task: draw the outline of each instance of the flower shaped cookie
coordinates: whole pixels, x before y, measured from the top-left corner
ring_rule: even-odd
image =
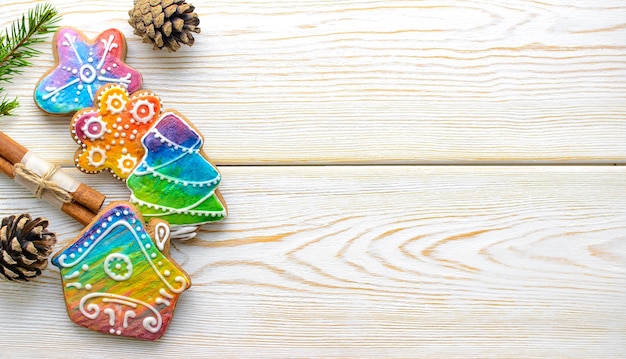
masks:
[[[124,63],[126,52],[126,43],[123,35],[118,29],[110,29],[103,32],[92,42],[87,39],[80,31],[69,27],[63,27],[56,32],[53,40],[56,65],[42,77],[35,90],[35,103],[43,110],[50,113],[59,114],[71,113],[83,108],[93,106],[96,90],[103,85],[110,83],[120,84],[128,89],[131,93],[141,88],[142,80],[140,73]]]
[[[111,171],[115,177],[124,180],[128,177],[144,155],[145,151],[140,139],[150,128],[161,112],[161,103],[159,98],[151,92],[146,90],[139,91],[130,96],[124,86],[114,84],[101,87],[95,95],[97,100],[96,107],[83,109],[74,115],[71,125],[71,130],[74,140],[82,147],[76,151],[75,158],[76,166],[82,171],[88,173],[95,173],[107,169]]]

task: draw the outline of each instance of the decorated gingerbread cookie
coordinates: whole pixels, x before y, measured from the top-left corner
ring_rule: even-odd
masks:
[[[96,90],[106,83],[115,83],[126,87],[131,93],[141,88],[142,84],[142,78],[139,72],[124,63],[126,52],[126,43],[123,35],[118,29],[110,29],[103,32],[92,41],[88,39],[79,31],[70,27],[61,27],[55,34],[53,41],[53,48],[56,65],[44,75],[37,85],[34,94],[35,103],[44,111],[55,114],[62,114],[71,113],[83,108],[92,106],[96,97]]]
[[[163,114],[143,137],[142,142],[145,152],[143,159],[128,178],[126,183],[132,193],[130,200],[137,205],[144,216],[163,219],[174,225],[197,225],[224,219],[227,213],[226,205],[218,189],[221,178],[219,172],[202,151],[203,139],[198,130],[181,114],[173,110],[165,110]]]
[[[93,173],[108,169],[117,177],[121,179],[126,179],[144,155],[145,150],[141,143],[141,138],[151,127],[159,116],[161,109],[161,102],[156,95],[146,90],[137,91],[131,97],[124,86],[118,85],[105,85],[96,92],[96,106],[78,111],[74,116],[71,125],[71,131],[74,139],[81,147],[76,151],[75,158],[76,165],[82,172]]]
[[[142,217],[135,207],[125,202],[115,202],[107,207],[71,242],[53,258],[52,263],[60,268],[66,305],[69,316],[75,323],[93,330],[114,335],[150,340],[156,340],[164,334],[171,320],[180,294],[191,286],[190,278],[169,256],[169,227],[165,221],[152,220],[146,229]]]

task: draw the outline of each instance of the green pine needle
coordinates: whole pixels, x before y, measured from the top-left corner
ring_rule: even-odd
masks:
[[[32,47],[35,44],[43,42],[46,34],[47,35],[57,30],[56,24],[60,19],[58,12],[51,4],[43,3],[45,4],[39,4],[11,24],[11,26],[0,33],[0,82],[10,82],[13,76],[22,73],[21,69],[32,64],[27,60],[41,53],[42,52]],[[6,94],[0,103],[0,116],[10,115],[11,113],[18,105],[17,99],[7,100]],[[0,87],[0,93],[4,92],[4,88]]]

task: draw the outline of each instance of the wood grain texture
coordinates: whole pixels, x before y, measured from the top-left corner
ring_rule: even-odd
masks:
[[[134,35],[126,20],[132,0],[50,0],[64,16],[61,24],[78,27],[91,37],[112,26],[121,29],[129,43],[127,62],[143,73],[145,86],[159,94],[165,103],[186,115],[205,134],[205,153],[219,165],[224,178],[220,187],[231,212],[226,222],[204,226],[196,240],[176,243],[172,255],[192,276],[193,287],[181,296],[174,320],[162,341],[151,343],[109,337],[76,326],[66,318],[57,268],[49,268],[39,280],[29,284],[0,283],[0,357],[195,357],[306,358],[319,357],[555,358],[625,358],[626,354],[626,176],[623,164],[626,157],[626,44],[625,5],[622,0],[548,1],[429,0],[251,1],[191,0],[200,15],[202,31],[195,45],[173,54],[154,52]],[[36,47],[44,52],[29,70],[5,88],[22,102],[16,116],[0,118],[0,129],[49,161],[62,164],[81,181],[109,195],[109,201],[128,197],[126,187],[106,174],[88,176],[71,168],[76,145],[69,136],[69,117],[45,115],[31,101],[36,82],[53,63],[49,41]],[[0,179],[0,217],[21,212],[48,217],[60,240],[57,249],[74,237],[83,227],[7,179]],[[2,0],[0,27],[6,26],[36,0]],[[513,166],[530,163],[550,166]]]
[[[173,254],[193,279],[193,287],[183,295],[169,332],[156,344],[109,337],[74,325],[65,316],[57,269],[49,269],[37,282],[24,285],[2,283],[0,294],[0,322],[12,324],[0,326],[4,353],[18,353],[31,357],[135,356],[166,357],[335,357],[570,357],[621,358],[626,352],[626,238],[623,227],[626,222],[626,170],[621,167],[456,167],[333,166],[329,167],[223,167],[223,193],[231,208],[228,221],[204,227],[196,240],[176,243]],[[35,200],[8,181],[0,181],[0,216],[20,209],[49,217],[62,245],[79,231],[79,226]],[[104,176],[90,177],[93,185],[113,194],[111,199],[123,199],[128,193]]]
[[[109,27],[119,28],[128,36],[128,62],[143,73],[146,87],[158,93],[166,104],[186,114],[207,137],[207,149],[218,164],[367,163],[540,163],[623,162],[626,154],[623,141],[626,136],[626,27],[623,22],[626,6],[620,1],[522,1],[338,1],[193,1],[202,20],[202,31],[195,46],[172,54],[156,52],[136,38],[126,20],[131,0],[88,1],[54,0],[64,17],[62,24],[76,26],[92,36]],[[53,64],[49,42],[38,47],[46,53],[35,61],[35,66],[6,88],[24,104],[15,118],[2,120],[2,129],[36,150],[44,150],[69,165],[73,146],[66,132],[67,118],[44,115],[30,102],[37,79]],[[0,25],[5,25],[35,1],[4,0]],[[43,144],[32,132],[50,135],[50,142]],[[30,132],[19,132],[27,124]]]

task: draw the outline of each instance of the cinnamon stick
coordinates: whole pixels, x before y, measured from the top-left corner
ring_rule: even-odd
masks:
[[[20,163],[22,159],[26,154],[28,150],[20,144],[4,133],[0,131],[0,155],[13,164]]]
[[[13,164],[4,158],[0,156],[0,171],[2,172],[10,178],[13,178],[14,176],[13,168]]]
[[[68,202],[61,205],[61,210],[80,223],[86,226],[97,214],[75,202]],[[13,179],[15,176],[14,169],[14,165],[4,158],[0,156],[0,171],[9,177]]]
[[[106,197],[102,194],[94,189],[84,184],[73,180],[72,185],[66,186],[72,188],[63,188],[71,194],[73,200],[91,211],[97,213],[104,202]],[[31,153],[23,146],[4,133],[0,131],[0,157],[2,157],[12,165],[27,162],[36,156]],[[47,164],[42,163],[39,167],[45,167]],[[47,171],[42,168],[41,172]]]
[[[97,214],[97,213],[92,212],[88,209],[80,205],[75,202],[68,202],[70,203],[65,203],[61,206],[61,210],[80,223],[85,226],[90,223]]]

